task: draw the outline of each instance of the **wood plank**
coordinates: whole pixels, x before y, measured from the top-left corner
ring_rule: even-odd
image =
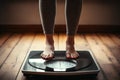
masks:
[[[87,49],[89,49],[88,43],[86,41],[83,35],[84,34],[76,34],[75,37],[75,45],[74,45],[76,50]],[[64,34],[59,34],[59,49],[62,50],[66,50],[66,35]]]
[[[87,49],[85,50],[89,49],[89,47],[87,41],[86,42],[85,38],[83,34],[76,34],[75,37],[75,45],[74,45],[76,50],[79,50],[84,49],[82,50]],[[65,50],[66,48],[66,35],[64,34],[59,34],[59,49]]]
[[[12,52],[11,52],[9,56],[3,65],[0,70],[0,76],[1,80],[15,80],[18,73],[20,69],[22,63],[25,57],[27,52],[28,52],[29,47],[30,47],[34,37],[34,34],[25,34],[21,39],[17,45],[15,47]]]
[[[115,56],[113,56],[113,52],[112,52],[110,47],[116,46],[119,50],[119,39],[120,39],[118,35],[112,35],[111,37],[111,34],[107,35],[103,35],[103,37],[101,34],[97,35],[93,34],[79,34],[75,36],[75,46],[77,50],[84,49],[91,49],[102,70],[101,70],[96,79],[83,79],[86,80],[120,80],[119,73],[120,72],[116,70],[118,69],[119,71],[118,61],[117,60]],[[21,66],[28,51],[31,50],[42,50],[44,49],[44,45],[45,37],[41,34],[37,33],[35,36],[33,32],[32,34],[25,34],[21,39],[21,34],[16,34],[12,35],[1,47],[0,50],[5,49],[2,52],[6,53],[8,58],[4,60],[5,62],[1,68],[0,71],[0,80],[27,80],[23,75],[21,71]],[[66,44],[65,45],[66,39],[66,35],[64,34],[55,34],[54,38],[55,42],[55,49],[58,50],[65,50]],[[0,52],[0,57],[2,57],[3,53],[1,56],[1,52]],[[15,40],[16,37],[18,40],[19,41]],[[20,36],[19,37],[15,36],[16,35]],[[14,42],[16,41],[16,45]],[[6,44],[6,49],[5,47]],[[12,37],[14,36],[14,38]],[[3,41],[4,43],[4,40]],[[8,52],[10,53],[7,53]],[[116,69],[115,68],[116,66]]]
[[[45,36],[42,34],[38,34],[40,33],[36,34],[35,38],[34,39],[30,48],[30,52],[32,50],[42,50],[43,52],[45,45]],[[58,35],[56,33],[54,36],[54,40],[55,44],[54,42],[55,48],[57,51],[58,49]],[[17,80],[26,80],[26,79],[23,75],[21,71],[20,71],[16,79]]]
[[[86,40],[85,36],[82,34],[77,34],[75,37],[75,46],[76,50],[85,50],[90,49],[90,47]],[[66,38],[65,34],[60,34],[59,37],[59,49],[61,50],[65,50],[65,44]],[[92,79],[87,79],[87,78],[83,80],[106,80],[104,76],[102,70],[101,73],[100,71],[97,77],[98,78]]]
[[[120,61],[120,54],[119,56],[120,51],[120,47],[119,47],[113,42],[111,38],[109,38],[107,34],[98,34],[98,35],[102,41],[107,47],[109,50],[106,49],[106,56],[109,58],[117,72],[120,73],[120,63],[119,65]],[[103,48],[105,49],[104,46]]]
[[[5,60],[6,60],[10,53],[14,48],[18,42],[21,36],[20,34],[15,34],[11,35],[11,37],[1,46],[0,51],[0,68],[1,68]]]
[[[108,36],[112,39],[115,44],[116,42],[116,46],[117,44],[120,48],[120,34],[114,35],[116,34],[108,34]]]
[[[55,50],[59,50],[59,34],[55,33],[57,34],[54,34],[54,42]]]
[[[45,45],[44,40],[45,42],[45,38],[43,34],[38,34],[40,33],[36,34],[36,35],[30,48],[30,50],[44,50]]]
[[[10,37],[11,33],[1,33],[0,36],[0,47],[4,44],[9,37]]]
[[[76,43],[75,44],[76,50],[90,50],[90,47],[84,35],[86,34],[79,34],[75,36],[75,41]],[[96,79],[93,79],[94,80],[106,80],[104,76],[102,71],[100,71]],[[91,79],[91,80],[92,80],[92,79]]]
[[[45,38],[44,34],[38,33],[37,33],[33,42],[30,49],[33,50],[42,50],[43,51],[45,47]],[[56,33],[54,36],[54,43],[55,49],[59,50],[58,49],[58,35]]]
[[[43,34],[38,34],[40,33],[36,34],[35,35],[35,36],[31,45],[29,49],[29,51],[31,51],[34,50],[32,51],[37,50],[35,51],[40,50],[44,50],[44,46],[45,36],[44,38]],[[26,78],[21,71],[21,69],[20,69],[16,78],[16,80],[26,80]]]
[[[35,33],[35,36],[31,45],[29,49],[29,51],[33,51],[36,50],[36,51],[40,50],[44,50],[45,45],[44,47],[45,36],[44,38],[43,34],[41,34],[37,33],[36,35]],[[26,80],[26,78],[21,71],[21,69],[20,69],[16,78],[16,80]]]
[[[66,50],[66,35],[64,34],[59,34],[59,50]]]
[[[88,44],[83,34],[77,34],[75,37],[75,49],[78,50],[82,50],[80,49],[86,50],[90,49]]]
[[[120,78],[116,71],[113,67],[113,65],[111,61],[109,59],[107,55],[106,57],[106,53],[109,53],[110,52],[107,48],[102,42],[100,39],[101,38],[99,38],[94,34],[90,34],[92,35],[85,35],[88,42],[90,46],[92,51],[94,54],[96,58],[99,63],[99,64],[101,67],[105,75],[103,76],[105,76],[107,80],[120,80]]]

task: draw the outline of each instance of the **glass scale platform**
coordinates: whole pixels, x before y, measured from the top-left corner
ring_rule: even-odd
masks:
[[[90,76],[88,75],[93,76],[97,76],[98,72],[99,74],[100,68],[91,51],[89,50],[79,50],[81,51],[76,51],[78,52],[80,56],[76,59],[67,59],[65,55],[65,51],[55,51],[54,58],[51,60],[45,60],[40,57],[40,54],[44,51],[30,51],[27,56],[24,62],[22,67],[22,71],[23,75],[27,77],[30,76],[37,76],[35,75],[40,76]]]

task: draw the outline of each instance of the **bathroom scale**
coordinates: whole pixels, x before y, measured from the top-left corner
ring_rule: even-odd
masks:
[[[98,74],[100,70],[99,66],[92,53],[90,50],[79,50],[81,51],[76,51],[78,52],[80,56],[76,59],[67,59],[65,53],[67,51],[54,51],[54,58],[50,60],[45,60],[40,57],[40,54],[44,51],[30,51],[27,55],[22,67],[22,71],[23,75],[27,77],[29,76],[33,76],[37,75],[38,76],[90,76],[88,75],[93,76],[97,76],[97,74]]]

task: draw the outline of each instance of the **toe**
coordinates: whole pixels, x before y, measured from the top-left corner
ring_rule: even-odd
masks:
[[[52,59],[53,57],[53,53],[47,53],[47,54],[43,52],[41,55],[42,58],[46,60]]]
[[[71,53],[71,58],[75,58],[77,56],[73,53]]]
[[[79,57],[79,54],[76,52],[72,52],[70,53],[66,53],[66,57],[71,59],[75,59]]]
[[[44,59],[45,56],[42,52],[41,57],[43,57]]]
[[[54,56],[51,54],[50,54],[46,57],[49,59],[50,59]]]
[[[66,53],[66,57],[69,58],[71,57],[69,53]]]
[[[46,59],[50,57],[48,55],[44,55],[45,60]]]
[[[75,53],[71,53],[71,58],[76,58],[77,56]]]

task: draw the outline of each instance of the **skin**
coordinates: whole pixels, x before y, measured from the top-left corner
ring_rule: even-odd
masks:
[[[56,13],[56,0],[39,0],[40,2],[39,9],[40,7],[40,13],[42,25],[46,40],[45,43],[46,46],[44,51],[41,55],[41,57],[47,60],[48,59],[52,59],[54,56],[54,42],[53,38],[54,30],[54,25]],[[74,44],[74,37],[76,33],[78,26],[80,16],[81,12],[82,4],[82,0],[65,0],[65,11],[66,27],[66,37],[67,35],[66,44],[66,58],[70,58],[70,59],[72,58],[73,59],[78,57],[80,55],[75,51]]]
[[[46,45],[45,49],[43,53],[41,55],[42,58],[48,60],[52,59],[54,56],[54,44],[53,35],[52,34],[48,34],[44,36],[46,37],[45,45],[46,43]],[[66,41],[66,58],[73,59],[77,58],[78,56],[79,58],[79,54],[75,51],[74,44],[74,35],[70,36],[68,34]]]

